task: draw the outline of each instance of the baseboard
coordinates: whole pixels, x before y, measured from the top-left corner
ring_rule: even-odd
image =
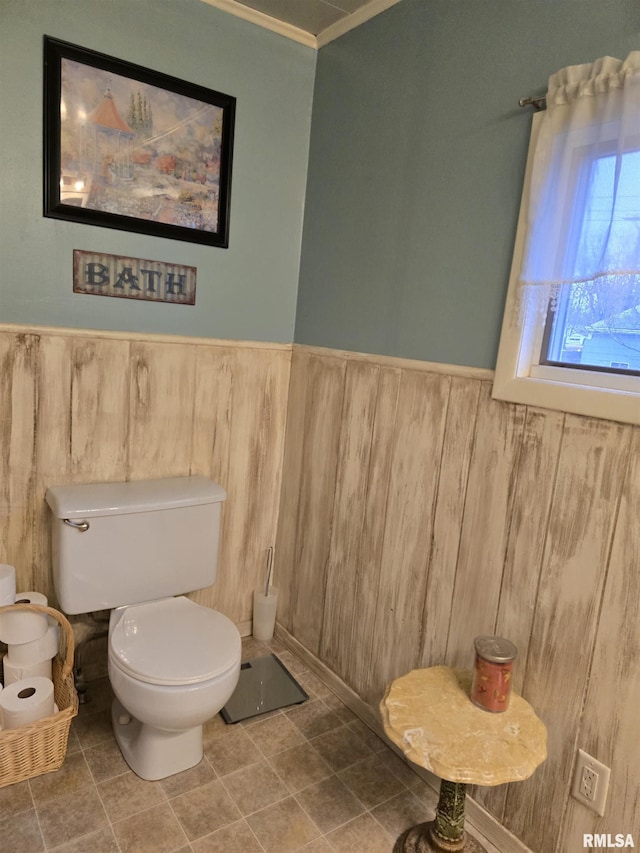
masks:
[[[288,632],[280,623],[276,623],[275,636],[340,698],[342,702],[372,730],[435,791],[439,791],[440,779],[430,772],[407,761],[404,755],[385,735],[377,711],[365,702],[332,671]],[[467,824],[481,843],[487,842],[501,853],[533,853],[530,849],[511,833],[480,805],[473,798],[467,797],[465,811]]]

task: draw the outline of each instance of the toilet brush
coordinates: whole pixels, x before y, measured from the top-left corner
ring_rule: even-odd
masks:
[[[273,565],[274,548],[270,546],[267,553],[266,580],[264,590],[254,590],[253,625],[253,635],[256,640],[267,641],[272,639],[274,631],[277,602],[277,588],[270,587]]]
[[[270,585],[273,562],[273,555],[274,551],[273,546],[270,546],[267,552],[267,564],[266,577],[265,592],[265,596],[269,596],[269,589]]]

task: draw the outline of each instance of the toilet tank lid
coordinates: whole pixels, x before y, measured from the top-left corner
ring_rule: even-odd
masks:
[[[79,484],[50,487],[47,491],[45,498],[54,515],[59,518],[84,518],[146,512],[222,502],[226,499],[226,492],[222,486],[203,476],[188,476],[126,482]]]

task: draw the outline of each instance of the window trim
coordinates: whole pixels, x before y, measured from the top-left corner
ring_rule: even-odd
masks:
[[[524,257],[529,188],[535,147],[543,114],[535,114],[533,118],[531,137],[525,173],[523,192],[494,379],[492,396],[496,399],[640,425],[640,377],[600,372],[596,370],[580,370],[539,364],[549,295],[547,288],[543,286],[529,288],[526,304],[522,304],[518,280]],[[621,377],[624,381],[622,386],[618,381]]]

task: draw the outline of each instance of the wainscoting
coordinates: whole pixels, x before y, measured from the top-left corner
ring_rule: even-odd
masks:
[[[275,580],[280,590],[279,621],[291,637],[339,678],[374,714],[386,683],[414,667],[445,663],[471,667],[475,635],[494,632],[512,638],[521,651],[515,667],[515,688],[531,702],[549,728],[549,757],[529,781],[473,791],[476,800],[535,853],[565,853],[582,848],[582,832],[636,833],[640,801],[637,723],[640,700],[640,546],[640,428],[491,400],[491,372],[304,347],[0,325],[0,561],[16,565],[20,590],[37,589],[54,599],[50,573],[49,514],[43,497],[49,484],[199,474],[211,476],[227,488],[217,584],[193,597],[222,611],[249,632],[253,589],[262,583],[267,547],[276,542]],[[568,796],[577,746],[613,768],[606,815],[601,819]]]
[[[528,781],[474,791],[475,799],[536,853],[565,853],[582,848],[582,832],[632,832],[640,812],[640,775],[635,765],[640,682],[638,519],[640,515],[640,428],[491,400],[491,373],[295,346],[293,353],[281,508],[277,544],[277,581],[280,588],[279,620],[287,631],[375,710],[387,682],[415,667],[443,664],[472,667],[474,636],[492,632],[511,638],[521,650],[515,668],[515,688],[531,702],[549,729],[549,758]],[[579,746],[613,768],[606,815],[602,819],[569,797],[574,757]]]
[[[43,497],[48,486],[77,482],[109,481],[203,474],[223,484],[229,494],[223,510],[223,525],[217,584],[191,597],[223,612],[237,623],[250,623],[253,587],[262,584],[268,546],[275,544],[283,456],[291,345],[273,345],[69,330],[0,326],[0,561],[16,565],[18,590],[37,589],[55,601],[50,572],[50,514]]]

